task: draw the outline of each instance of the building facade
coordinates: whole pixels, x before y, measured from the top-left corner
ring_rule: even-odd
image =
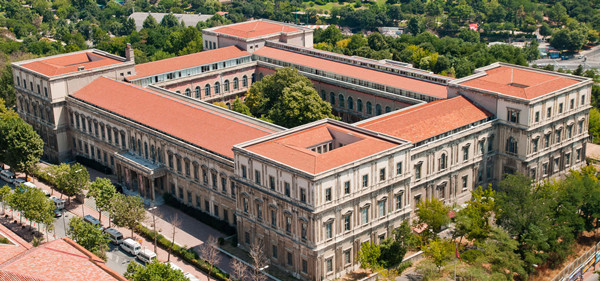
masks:
[[[501,63],[492,64],[465,78],[453,79],[392,62],[352,57],[312,49],[312,32],[296,26],[260,20],[203,30],[206,52],[135,65],[130,47],[123,58],[93,50],[13,63],[19,115],[36,128],[46,143],[45,158],[56,162],[81,156],[111,168],[125,187],[152,201],[166,193],[237,228],[239,246],[248,249],[253,243],[262,243],[270,263],[303,280],[333,280],[357,268],[357,254],[362,244],[370,241],[378,243],[389,236],[403,221],[412,219],[417,202],[436,198],[447,204],[459,206],[467,202],[474,187],[497,183],[505,173],[523,172],[538,181],[558,176],[584,165],[592,81],[586,78]],[[335,113],[342,121],[322,120],[294,128],[283,128],[208,103],[217,102],[230,103],[237,97],[243,98],[250,85],[282,67],[294,67],[313,82],[322,99],[331,103]]]

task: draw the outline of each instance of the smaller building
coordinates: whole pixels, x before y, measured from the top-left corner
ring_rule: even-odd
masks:
[[[0,237],[8,238],[9,244],[0,244],[0,280],[11,280],[18,281],[22,280],[65,281],[95,280],[96,281],[113,281],[115,280],[124,281],[128,280],[120,274],[107,267],[104,261],[69,238],[64,238],[55,240],[42,244],[37,247],[33,246],[2,225],[0,225]]]
[[[234,45],[251,53],[264,46],[266,41],[274,41],[292,44],[304,47],[312,48],[313,44],[313,30],[302,26],[260,19],[245,22],[211,28],[202,30],[205,50],[221,48]]]
[[[195,27],[199,22],[205,22],[214,15],[192,14],[172,14],[177,18],[178,22],[183,22],[186,27],[191,26]],[[169,13],[161,13],[139,12],[134,12],[128,17],[133,19],[135,23],[137,32],[143,28],[143,24],[145,20],[146,20],[148,16],[152,16],[156,21],[160,23],[165,15]]]

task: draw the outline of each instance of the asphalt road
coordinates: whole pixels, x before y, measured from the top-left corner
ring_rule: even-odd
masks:
[[[531,62],[531,65],[538,65],[543,66],[551,64],[555,66],[555,70],[558,70],[560,68],[571,70],[575,70],[580,65],[582,65],[584,69],[599,68],[600,70],[600,46],[596,46],[589,50],[580,52],[581,55],[585,56],[585,58],[574,58],[565,60],[557,59],[550,59],[548,58],[536,60]]]

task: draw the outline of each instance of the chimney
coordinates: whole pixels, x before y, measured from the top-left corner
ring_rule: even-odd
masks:
[[[79,66],[77,70],[78,71],[83,71],[85,68],[85,66]]]
[[[128,43],[126,45],[125,55],[126,57],[126,61],[134,61],[134,51],[131,47],[131,45],[132,44]]]

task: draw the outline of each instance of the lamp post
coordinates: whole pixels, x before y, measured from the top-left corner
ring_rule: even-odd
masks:
[[[154,210],[158,208],[155,206],[151,207],[147,210],[152,214],[152,223],[154,234],[154,252],[157,253],[157,237],[158,233],[156,231],[156,222]]]

